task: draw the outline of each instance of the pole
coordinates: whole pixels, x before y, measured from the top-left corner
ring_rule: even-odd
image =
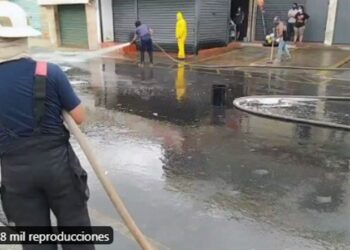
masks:
[[[86,136],[82,132],[72,118],[67,112],[63,112],[64,120],[68,127],[70,131],[75,137],[80,145],[88,160],[101,183],[113,204],[116,209],[129,230],[143,250],[154,250],[153,246],[149,242],[138,227],[128,211],[122,200],[113,185],[109,178],[105,175],[105,172],[103,168],[99,163]]]
[[[265,12],[262,6],[260,9],[261,10],[262,22],[263,26],[264,36],[266,37],[267,34],[266,29],[266,25],[264,13]]]
[[[273,28],[273,34],[271,46],[270,63],[271,62],[272,64],[273,60],[274,47],[275,41],[275,28]]]

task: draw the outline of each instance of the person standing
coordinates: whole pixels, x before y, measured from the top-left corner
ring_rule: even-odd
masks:
[[[230,42],[231,41],[236,40],[236,26],[233,20],[231,18],[229,24]]]
[[[151,68],[153,65],[153,45],[152,36],[153,30],[148,27],[147,25],[143,24],[139,20],[135,22],[135,26],[136,28],[134,37],[131,43],[133,43],[138,39],[140,39],[141,46],[140,51],[140,67],[144,67],[145,56],[145,52],[147,51],[149,56],[150,64]]]
[[[287,28],[285,24],[280,19],[277,15],[274,19],[274,23],[276,31],[276,37],[279,43],[277,57],[275,62],[279,63],[280,62],[282,61],[282,57],[285,55],[290,59],[291,57],[286,40],[287,34]]]
[[[295,17],[296,20],[294,30],[295,33],[294,38],[294,43],[298,42],[302,43],[307,22],[310,17],[305,11],[303,6],[299,6],[299,8],[298,12]]]
[[[292,41],[294,38],[294,30],[296,19],[295,17],[298,12],[298,4],[296,3],[294,3],[292,7],[288,12],[288,20],[287,35],[287,39],[288,41]]]
[[[241,7],[239,6],[236,13],[234,18],[234,22],[236,25],[236,40],[241,40],[244,39],[240,36],[242,36],[243,26],[245,18],[245,13],[243,12]]]
[[[182,13],[178,11],[177,16],[176,33],[176,37],[178,45],[178,59],[183,60],[186,58],[185,49],[185,45],[187,37],[187,23]]]
[[[70,135],[63,123],[62,113],[65,109],[78,125],[85,120],[85,113],[81,102],[73,90],[71,85],[63,71],[56,64],[36,62],[28,56],[28,37],[39,36],[40,32],[27,25],[27,16],[24,10],[16,4],[6,1],[0,1],[0,129],[1,193],[1,199],[4,212],[10,225],[30,227],[40,226],[45,227],[51,227],[50,210],[56,216],[58,226],[85,226],[90,227],[90,220],[87,207],[87,201],[89,197],[87,182],[87,173],[82,167],[69,141]],[[23,245],[23,250],[34,249],[57,250],[57,245]],[[78,249],[91,250],[95,249],[93,245],[63,245],[63,249]]]

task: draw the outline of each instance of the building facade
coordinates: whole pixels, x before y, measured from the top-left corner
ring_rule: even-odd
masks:
[[[244,41],[264,41],[266,32],[268,34],[272,32],[272,21],[276,15],[287,21],[287,14],[293,3],[297,2],[304,6],[310,17],[305,34],[305,42],[311,42],[324,43],[329,45],[336,44],[350,44],[350,32],[344,32],[346,24],[350,22],[350,15],[347,15],[347,11],[350,7],[350,0],[264,0],[264,15],[257,5],[258,0],[179,0],[175,1],[165,0],[100,0],[100,6],[102,41],[126,42],[131,40],[134,30],[134,21],[140,20],[150,26],[155,31],[154,40],[169,51],[176,50],[175,28],[176,24],[176,13],[179,11],[183,12],[188,24],[187,52],[195,52],[200,49],[226,45],[229,41],[229,23],[234,17],[236,11],[240,6],[245,14],[243,29]],[[263,16],[265,23],[265,30],[263,23]]]
[[[175,51],[177,47],[175,38],[176,14],[179,11],[183,12],[188,24],[187,52],[196,52],[200,49],[227,45],[229,41],[230,28],[229,21],[234,18],[237,8],[241,7],[245,14],[243,29],[243,41],[264,41],[265,33],[272,33],[272,21],[274,16],[278,16],[287,21],[287,14],[293,3],[297,2],[303,5],[310,16],[305,33],[305,42],[311,42],[324,43],[328,45],[335,45],[350,44],[350,32],[347,32],[347,26],[350,22],[350,16],[347,11],[350,7],[350,0],[265,0],[263,13],[257,5],[258,0],[179,0],[175,1],[167,0],[9,0],[18,4],[24,8],[28,14],[29,23],[37,29],[42,31],[43,37],[49,39],[53,46],[72,47],[95,49],[100,47],[101,42],[126,42],[131,40],[135,28],[134,21],[140,20],[152,27],[155,32],[153,40],[169,51]]]
[[[45,20],[41,21],[46,24],[47,32],[49,35],[49,39],[54,46],[66,47],[95,49],[99,48],[100,40],[99,15],[98,10],[98,2],[91,0],[38,0],[37,2],[45,14]]]
[[[175,35],[176,19],[177,12],[181,11],[187,21],[188,28],[187,47],[187,51],[193,52],[201,48],[226,45],[228,42],[228,34],[229,12],[228,8],[230,0],[204,0],[200,1],[196,0],[179,0],[175,1],[165,0],[103,0],[101,3],[102,28],[103,34],[103,41],[107,41],[126,42],[131,40],[135,29],[134,22],[138,19],[147,24],[154,30],[154,40],[166,49],[171,51],[177,48]]]
[[[94,50],[100,48],[101,38],[100,19],[98,1],[92,0],[8,0],[19,5],[25,10],[28,15],[28,22],[35,28],[41,31],[43,39],[48,39],[51,45],[55,47],[85,48]]]

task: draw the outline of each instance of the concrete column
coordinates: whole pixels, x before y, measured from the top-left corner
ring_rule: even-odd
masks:
[[[101,0],[101,10],[102,20],[103,36],[103,40],[106,42],[114,41],[114,31],[113,26],[114,28],[113,19],[112,0]]]
[[[248,25],[247,32],[247,41],[250,42],[252,41],[252,26],[253,26],[252,24],[254,20],[253,18],[254,14],[254,9],[255,5],[253,4],[255,4],[253,0],[250,0],[249,3]]]
[[[327,45],[332,45],[333,43],[335,29],[336,19],[337,12],[338,0],[329,0],[329,4],[327,22],[325,34],[325,39],[324,43]]]
[[[89,49],[94,50],[98,49],[99,47],[99,43],[98,39],[99,29],[97,19],[98,21],[97,10],[96,1],[91,1],[88,5],[87,3],[85,8],[86,12],[87,26]]]
[[[56,17],[56,7],[52,5],[50,5],[42,7],[44,19],[41,20],[44,22],[47,29],[48,37],[52,46],[58,47],[60,42],[59,39],[59,28]]]
[[[255,41],[256,33],[256,29],[257,13],[257,1],[255,0],[251,0],[253,5],[252,10],[253,11],[252,16],[251,33],[252,34],[251,39],[252,43],[253,42]]]

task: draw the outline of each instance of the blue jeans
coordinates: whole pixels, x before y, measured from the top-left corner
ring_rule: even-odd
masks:
[[[281,60],[283,55],[285,54],[289,57],[291,57],[291,55],[288,48],[286,41],[282,40],[279,43],[277,57],[278,60]]]
[[[147,50],[150,59],[150,63],[153,63],[153,43],[152,39],[142,39],[141,37],[141,51],[140,49],[141,57],[141,64],[143,64],[145,59],[145,53]]]

